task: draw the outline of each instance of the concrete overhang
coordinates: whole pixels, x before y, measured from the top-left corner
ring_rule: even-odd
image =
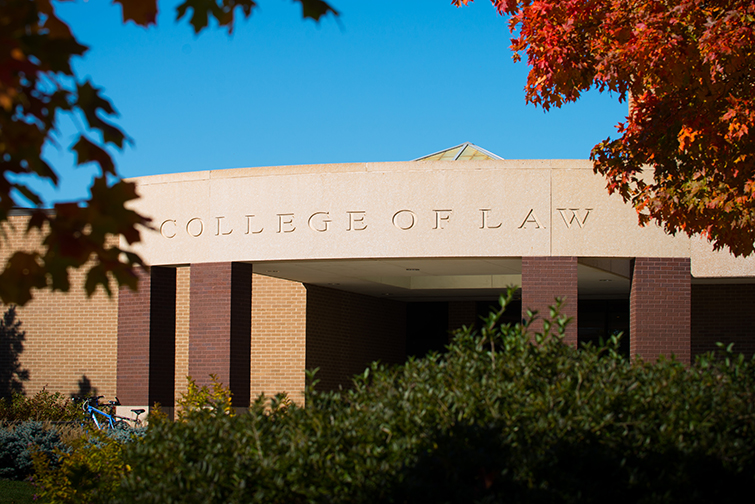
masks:
[[[274,261],[254,264],[254,272],[258,274],[373,296],[405,301],[452,300],[494,300],[509,287],[520,287],[522,280],[522,258],[410,258],[405,259],[286,261]],[[626,298],[629,293],[629,259],[608,259],[579,261],[578,276],[580,297],[608,299],[613,298]]]
[[[694,279],[734,279],[755,283],[755,257],[741,259],[724,252],[714,252],[705,240],[669,235],[655,224],[639,227],[635,210],[617,195],[607,195],[604,178],[594,174],[591,162],[584,160],[489,160],[368,163],[251,168],[174,174],[134,179],[141,197],[130,206],[153,219],[153,227],[134,248],[150,265],[190,264],[234,261],[252,263],[257,273],[369,294],[408,299],[494,296],[508,285],[521,283],[521,257],[579,257],[580,296],[627,296],[629,289],[629,259],[633,257],[689,258]]]

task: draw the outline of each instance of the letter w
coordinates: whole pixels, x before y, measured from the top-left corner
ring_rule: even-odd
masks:
[[[585,224],[587,218],[592,208],[586,208],[585,213],[583,218],[580,218],[578,214],[579,208],[557,208],[562,217],[567,228],[571,229],[573,223],[576,221],[579,227],[579,228],[583,228]],[[568,213],[571,215],[567,217]]]

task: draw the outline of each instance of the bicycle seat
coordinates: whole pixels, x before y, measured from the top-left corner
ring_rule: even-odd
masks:
[[[145,409],[133,409],[131,410],[137,417],[146,411]]]

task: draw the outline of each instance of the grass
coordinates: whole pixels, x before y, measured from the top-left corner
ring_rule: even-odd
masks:
[[[33,497],[35,489],[31,483],[27,481],[17,481],[4,479],[0,479],[0,503],[5,504],[22,504],[34,502]]]

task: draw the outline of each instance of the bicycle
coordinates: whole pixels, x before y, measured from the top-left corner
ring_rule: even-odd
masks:
[[[134,423],[134,427],[141,426],[141,421],[138,417],[147,410],[141,409],[133,409],[132,412],[136,415],[135,419],[131,419],[107,413],[96,407],[100,406],[99,400],[105,396],[93,396],[83,399],[83,408],[88,418],[89,416],[99,431],[104,428],[115,429],[128,429],[132,427],[129,423],[130,421]],[[117,397],[115,401],[109,401],[108,406],[112,409],[121,404]]]

